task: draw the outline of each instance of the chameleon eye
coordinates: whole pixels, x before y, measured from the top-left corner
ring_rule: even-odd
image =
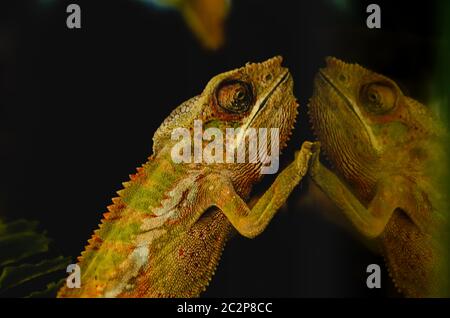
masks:
[[[362,87],[362,95],[361,97],[363,104],[368,111],[375,114],[383,114],[394,108],[396,101],[396,96],[394,88],[388,85],[381,83],[372,83]]]
[[[228,111],[235,113],[243,113],[248,111],[253,101],[253,95],[251,86],[247,83],[241,81],[233,80],[221,83],[216,93],[216,96],[219,106],[223,108]]]

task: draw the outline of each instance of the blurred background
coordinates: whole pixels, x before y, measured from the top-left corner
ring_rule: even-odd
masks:
[[[438,87],[432,85],[443,72],[438,59],[449,55],[441,51],[446,44],[445,29],[439,22],[448,8],[445,1],[425,1],[414,4],[406,1],[375,1],[381,6],[382,29],[368,29],[366,7],[371,2],[344,0],[296,1],[273,1],[252,0],[216,1],[220,9],[198,13],[208,21],[202,30],[175,1],[87,0],[2,1],[0,5],[0,217],[10,221],[19,218],[37,220],[52,240],[53,252],[74,258],[79,255],[122,182],[151,154],[153,133],[175,106],[200,92],[211,77],[221,72],[281,54],[294,77],[295,89],[301,108],[295,132],[282,158],[284,164],[290,162],[303,141],[313,139],[307,118],[306,105],[312,92],[313,76],[328,55],[359,64],[393,78],[406,94],[424,103],[436,102]],[[203,297],[297,297],[398,296],[388,276],[382,259],[340,220],[333,216],[338,214],[323,195],[309,186],[307,179],[294,193],[263,234],[251,241],[237,236],[228,243],[215,276]],[[373,263],[382,265],[382,289],[369,291],[366,286],[366,266]],[[82,29],[68,29],[66,8],[69,3],[80,4]],[[271,181],[268,177],[255,191],[266,188]],[[201,33],[213,30],[212,39]]]

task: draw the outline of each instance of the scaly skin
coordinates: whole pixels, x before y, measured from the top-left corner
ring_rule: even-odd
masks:
[[[447,254],[445,247],[445,230],[447,223],[444,190],[439,184],[439,177],[445,174],[445,157],[443,143],[445,132],[426,107],[404,95],[393,80],[354,64],[348,64],[334,58],[328,58],[326,68],[321,69],[316,76],[313,96],[309,105],[309,112],[313,128],[333,168],[333,173],[319,162],[317,152],[312,161],[310,173],[314,181],[346,215],[359,232],[367,237],[379,240],[391,275],[398,289],[407,296],[418,297],[448,295]]]
[[[251,238],[262,232],[294,187],[306,173],[313,144],[306,141],[292,163],[278,175],[274,183],[250,210],[247,204],[252,185],[261,179],[260,163],[195,163],[174,163],[170,153],[177,141],[171,139],[172,130],[178,127],[193,128],[195,119],[202,119],[204,127],[216,127],[224,133],[227,127],[280,128],[280,146],[284,145],[288,139],[296,117],[298,105],[292,93],[292,79],[287,69],[281,66],[281,57],[276,57],[262,63],[248,64],[244,67],[215,76],[201,94],[187,101],[174,110],[155,133],[153,154],[118,194],[99,228],[90,240],[78,263],[81,268],[81,289],[62,287],[58,297],[197,297],[207,286],[214,272],[227,239],[234,227],[241,235]],[[238,141],[231,146],[237,148]]]

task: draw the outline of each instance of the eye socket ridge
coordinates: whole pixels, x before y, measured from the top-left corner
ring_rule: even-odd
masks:
[[[224,80],[218,87],[216,91],[216,99],[219,106],[227,111],[234,113],[243,113],[248,111],[254,100],[253,90],[251,84],[243,81],[237,80]]]

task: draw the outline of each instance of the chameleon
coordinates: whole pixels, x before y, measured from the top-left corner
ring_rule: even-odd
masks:
[[[429,108],[410,97],[406,96],[394,80],[355,64],[347,63],[333,57],[327,57],[325,66],[315,75],[313,93],[308,105],[308,111],[313,130],[319,141],[311,162],[309,173],[312,179],[343,213],[362,236],[377,245],[386,262],[389,274],[398,290],[406,297],[428,297],[448,295],[447,254],[445,239],[447,232],[446,198],[438,178],[445,175],[446,156],[443,145],[447,132]],[[320,162],[319,154],[321,149],[328,159],[324,164]]]
[[[279,129],[280,149],[286,146],[292,132],[298,111],[298,104],[293,92],[293,79],[288,69],[282,66],[282,58],[277,56],[260,63],[248,63],[243,67],[216,75],[207,84],[202,93],[186,101],[172,111],[155,133],[153,139],[153,153],[124,186],[108,209],[78,260],[81,288],[70,288],[63,286],[58,293],[59,297],[197,297],[209,285],[226,242],[231,235],[237,232],[247,238],[253,238],[262,232],[296,186],[307,173],[314,143],[305,140],[300,150],[295,153],[295,159],[277,175],[273,183],[251,208],[247,203],[251,198],[251,189],[262,177],[260,170],[262,161],[237,163],[175,163],[171,154],[176,141],[172,137],[172,131],[178,127],[187,128],[192,133],[195,120],[201,120],[205,127],[214,127],[225,133],[227,128],[239,126],[244,133],[248,128],[275,127]],[[236,138],[230,145],[231,149],[239,147],[240,142],[246,142],[247,138]]]

